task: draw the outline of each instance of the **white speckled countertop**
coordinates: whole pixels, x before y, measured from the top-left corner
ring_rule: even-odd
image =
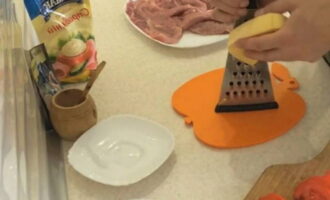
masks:
[[[92,94],[97,104],[100,120],[116,114],[130,113],[154,120],[166,126],[173,131],[176,139],[176,145],[175,152],[163,166],[149,177],[133,185],[124,187],[114,187],[102,185],[89,180],[80,175],[68,165],[66,166],[69,195],[69,200],[126,200],[141,199],[164,200],[242,200],[263,170],[270,165],[280,163],[289,163],[300,162],[311,158],[321,151],[330,138],[329,132],[330,128],[330,68],[322,61],[312,64],[299,62],[285,63],[301,84],[301,88],[299,92],[305,99],[308,107],[307,114],[299,124],[286,135],[265,144],[247,148],[227,150],[222,150],[210,148],[197,141],[193,135],[192,128],[185,125],[182,117],[175,113],[171,107],[171,95],[181,84],[202,73],[224,66],[227,52],[225,46],[225,42],[206,47],[193,49],[175,49],[159,45],[144,37],[130,26],[123,15],[124,0],[95,0],[93,5],[95,17],[95,33],[98,44],[99,58],[107,61],[108,65],[100,76],[92,90]],[[72,144],[64,141],[64,149],[65,155]]]

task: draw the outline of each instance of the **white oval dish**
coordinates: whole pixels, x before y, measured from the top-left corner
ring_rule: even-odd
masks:
[[[83,175],[92,180],[108,185],[119,186],[132,184],[137,182],[150,175],[166,161],[174,149],[174,138],[170,131],[165,127],[153,121],[130,115],[116,115],[100,122],[95,126],[89,130],[77,140],[69,152],[68,159],[73,168]]]
[[[126,18],[131,25],[142,34],[148,38],[160,44],[171,47],[178,48],[195,48],[209,45],[217,43],[225,40],[228,39],[228,34],[216,35],[210,35],[208,36],[196,34],[189,32],[184,32],[181,39],[180,39],[178,43],[174,44],[170,44],[164,43],[153,38],[144,32],[132,22],[129,16],[127,15],[126,10],[127,2],[124,7],[124,13]],[[130,0],[128,0],[129,3]]]

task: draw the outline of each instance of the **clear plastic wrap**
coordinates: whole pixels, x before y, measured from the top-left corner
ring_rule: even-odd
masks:
[[[18,176],[17,137],[17,128],[16,124],[17,120],[16,115],[14,86],[12,82],[13,78],[12,69],[13,71],[12,50],[14,48],[15,38],[12,34],[14,27],[14,11],[12,2],[3,0],[0,0],[0,27],[0,43],[1,47],[0,60],[0,71],[1,75],[0,86],[0,96],[1,100],[0,107],[0,128],[1,126],[0,138],[0,198],[4,200],[19,199],[18,191],[21,189],[18,189]]]
[[[61,143],[58,137],[50,131],[46,131],[44,123],[45,119],[41,114],[40,103],[40,99],[37,95],[28,72],[27,61],[25,55],[26,52],[24,46],[29,48],[35,44],[34,38],[30,31],[30,24],[27,23],[24,7],[22,1],[4,0],[0,0],[0,200],[66,200],[66,190],[63,160],[61,149]]]

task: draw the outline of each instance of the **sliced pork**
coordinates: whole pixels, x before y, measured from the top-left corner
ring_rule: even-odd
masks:
[[[151,37],[164,43],[173,44],[178,42],[181,38],[184,31],[190,31],[199,34],[206,35],[223,34],[230,31],[230,26],[214,19],[212,14],[214,11],[211,5],[207,3],[207,0],[133,0],[128,3],[126,12],[134,24]]]
[[[229,24],[217,22],[217,21],[210,20],[208,21],[203,21],[195,24],[189,28],[189,32],[190,31],[197,34],[204,35],[216,35],[225,33],[229,33],[233,28],[233,24]]]

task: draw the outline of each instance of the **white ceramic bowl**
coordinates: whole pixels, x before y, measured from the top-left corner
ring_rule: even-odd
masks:
[[[130,115],[119,115],[107,119],[100,122],[95,126],[89,130],[77,140],[69,152],[68,159],[73,168],[83,175],[92,180],[108,185],[119,186],[132,184],[141,180],[151,174],[165,162],[174,149],[174,137],[168,129],[158,123],[138,117]]]
[[[129,17],[126,12],[126,8],[127,4],[125,4],[124,9],[124,13],[126,17],[126,18],[132,26],[142,34],[148,38],[160,44],[171,47],[178,48],[195,48],[209,45],[217,43],[225,40],[228,39],[228,34],[214,35],[202,35],[196,34],[189,32],[184,32],[182,37],[177,44],[170,44],[164,43],[151,37],[134,24]],[[128,0],[129,3],[130,0]]]

